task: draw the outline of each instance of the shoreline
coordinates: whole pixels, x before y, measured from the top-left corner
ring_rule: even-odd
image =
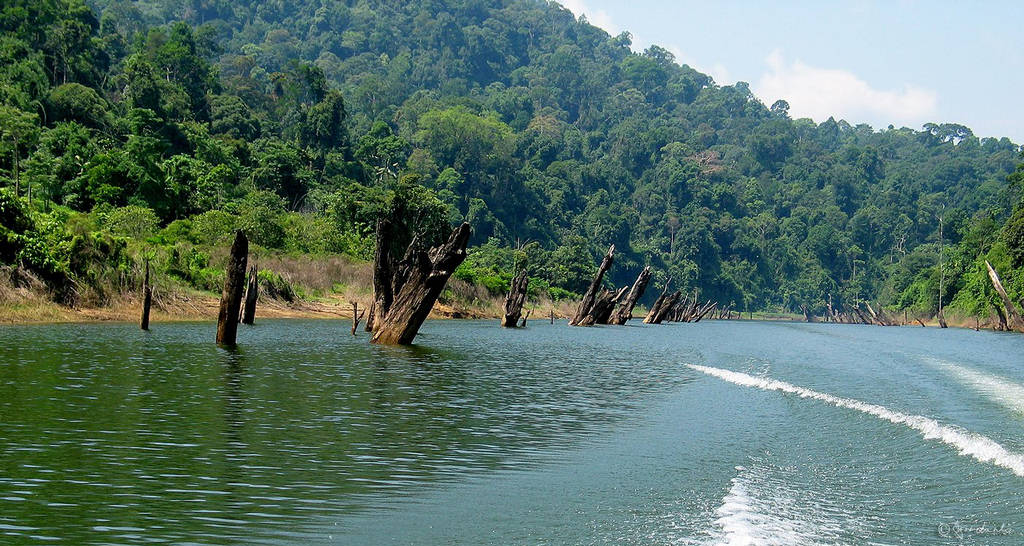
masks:
[[[138,323],[141,317],[141,304],[136,298],[128,296],[106,306],[67,307],[48,300],[43,301],[35,300],[0,303],[0,326],[26,324],[115,323]],[[345,301],[315,301],[303,300],[290,303],[274,300],[261,300],[257,307],[257,319],[315,319],[352,321],[352,303]],[[193,295],[186,297],[180,296],[154,302],[150,318],[150,323],[197,322],[216,322],[220,303],[219,298],[203,295]],[[489,319],[500,320],[499,316],[482,308],[470,308],[436,303],[427,319]],[[361,311],[369,307],[369,301],[356,300]],[[565,318],[564,313],[554,308],[556,318]],[[549,308],[544,308],[544,314],[535,317],[547,319]]]
[[[7,302],[0,304],[0,326],[66,324],[139,323],[141,306],[133,297],[126,297],[108,306],[71,308],[47,300],[15,303]],[[303,319],[352,321],[351,303],[336,301],[303,301],[288,303],[275,300],[260,301],[257,312],[257,319]],[[201,322],[216,322],[219,308],[219,298],[203,295],[195,295],[188,297],[178,297],[153,305],[150,323]],[[426,318],[433,320],[483,319],[500,320],[501,316],[483,309],[470,309],[437,303]],[[777,313],[755,313],[753,318],[741,317],[726,320],[737,322],[789,322],[805,324],[834,324],[821,321],[807,322],[796,316],[790,317]],[[947,319],[950,328],[973,330],[998,331],[989,324],[982,324],[980,330],[966,320],[951,320]],[[542,306],[535,309],[544,313],[534,315],[533,320],[548,320],[550,311],[555,311],[555,319],[562,320],[569,318],[564,312],[551,306]],[[922,328],[917,322],[897,325],[892,327]],[[938,328],[937,322],[926,321],[926,328]],[[368,302],[358,301],[361,310],[369,306]],[[642,320],[642,314],[633,319]],[[865,326],[875,325],[851,324]]]

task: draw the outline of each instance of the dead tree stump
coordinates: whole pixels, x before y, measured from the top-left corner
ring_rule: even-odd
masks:
[[[696,323],[701,321],[706,315],[714,310],[718,305],[718,303],[708,300],[704,307],[697,313],[692,322]]]
[[[242,231],[238,230],[231,248],[226,270],[226,276],[220,306],[216,339],[217,344],[232,346],[236,344],[237,328],[247,262],[248,248],[248,240]]]
[[[655,301],[649,310],[643,321],[646,324],[650,324],[668,297],[670,286],[673,279],[669,278],[664,287],[662,292]]]
[[[581,325],[591,325],[596,324],[603,325],[608,323],[615,308],[624,297],[630,287],[623,287],[615,292],[604,290],[595,302],[591,312]]]
[[[386,299],[376,299],[376,314],[371,342],[379,344],[411,344],[454,270],[464,261],[471,230],[469,223],[464,223],[452,232],[447,242],[426,251],[415,249],[415,239],[406,252],[406,256],[395,270],[391,272],[390,286],[391,301],[389,305],[381,305]],[[375,270],[375,286],[377,276]]]
[[[989,277],[993,285],[1003,302],[1009,330],[1024,331],[1024,324],[1015,306],[1012,301],[1008,296],[1001,282],[999,275],[990,263],[987,261],[985,262]]]
[[[593,325],[593,317],[591,317],[595,302],[598,298],[604,276],[614,261],[614,252],[615,248],[612,244],[600,265],[597,273],[580,303],[576,313],[568,324],[572,326],[583,326],[585,321],[589,321]]]
[[[365,313],[365,309],[361,314],[359,311],[357,302],[353,301],[351,303],[353,311],[353,315],[351,331],[352,336],[355,336],[359,325],[360,321]]]
[[[519,323],[522,310],[527,295],[528,279],[525,268],[518,271],[512,280],[511,285],[504,302],[501,326],[509,328],[521,327]]]
[[[866,325],[871,325],[872,321],[868,319],[860,309],[859,304],[852,307],[852,310],[856,316],[860,321],[862,323]]]
[[[143,289],[143,306],[140,327],[142,330],[149,331],[150,314],[152,299],[152,290],[150,284],[150,269],[148,257],[145,261],[145,271]]]
[[[259,290],[257,269],[254,264],[249,270],[248,281],[245,296],[245,301],[242,314],[241,323],[249,325],[254,324],[254,320]]]
[[[625,299],[614,314],[610,318],[609,323],[616,325],[625,325],[632,317],[633,311],[637,302],[643,295],[650,280],[651,274],[649,265],[641,271]]]
[[[656,309],[652,309],[653,317],[649,314],[649,317],[643,322],[651,324],[660,324],[664,321],[668,314],[679,301],[682,296],[681,291],[677,291],[662,300],[660,305]]]
[[[379,317],[383,315],[385,310],[389,309],[393,300],[393,294],[394,266],[390,250],[393,227],[391,218],[383,218],[378,220],[376,227],[376,239],[373,269],[373,299],[366,322],[366,331],[373,332]]]
[[[533,310],[534,309],[528,309],[522,317],[519,326],[521,328],[525,328],[527,323],[527,321],[531,314]]]

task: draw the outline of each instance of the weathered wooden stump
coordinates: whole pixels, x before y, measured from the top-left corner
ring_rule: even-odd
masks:
[[[663,299],[657,309],[652,309],[652,314],[651,312],[644,322],[650,324],[661,324],[666,318],[671,310],[679,301],[682,296],[681,291],[677,291]]]
[[[661,310],[665,303],[669,295],[668,293],[671,283],[671,277],[665,284],[662,292],[655,301],[643,321],[646,324],[651,324],[654,319]]]
[[[990,263],[986,259],[985,263],[989,277],[996,291],[1002,300],[1004,305],[1008,329],[1024,332],[1024,322],[1021,317],[1012,301],[1007,294],[1001,282],[999,275]]]
[[[851,308],[854,313],[860,321],[864,324],[869,325],[873,324],[871,320],[867,318],[867,316],[863,313],[858,304]]]
[[[149,330],[150,314],[152,299],[152,290],[150,284],[150,270],[149,261],[148,257],[145,261],[145,271],[143,289],[143,305],[140,328],[147,331]]]
[[[610,319],[609,324],[624,325],[632,318],[633,311],[638,300],[642,297],[651,278],[651,271],[649,265],[641,271],[626,297],[622,303]]]
[[[587,326],[598,324],[602,325],[608,323],[617,304],[624,298],[629,287],[628,286],[616,291],[602,290],[601,294],[596,298],[591,311],[580,325]]]
[[[220,306],[216,339],[217,344],[232,346],[236,344],[237,328],[244,284],[248,253],[248,240],[242,231],[238,230],[231,248],[226,270],[226,276]]]
[[[394,273],[393,260],[390,249],[393,229],[391,218],[383,218],[378,220],[376,227],[376,238],[373,269],[373,292],[374,296],[366,322],[366,332],[372,332],[380,315],[389,308],[393,300],[393,289]]]
[[[357,302],[353,301],[351,303],[353,311],[352,312],[353,314],[351,331],[351,335],[355,336],[360,322],[363,317],[365,313],[365,309],[361,312],[359,311]]]
[[[696,313],[692,320],[693,323],[699,322],[709,313],[713,311],[717,307],[718,303],[710,300]]]
[[[522,327],[519,324],[523,306],[527,297],[528,278],[524,267],[517,272],[512,281],[504,302],[501,326],[509,328]],[[525,325],[525,317],[523,322]]]
[[[611,266],[614,260],[614,252],[615,248],[612,244],[599,266],[598,271],[580,303],[576,313],[570,320],[569,325],[574,326],[583,326],[586,321],[593,325],[593,317],[590,316],[601,289],[603,278],[605,274]]]
[[[447,242],[428,251],[415,249],[416,240],[408,249],[405,257],[391,273],[390,282],[381,282],[389,286],[390,304],[387,299],[378,297],[376,301],[376,314],[371,342],[381,344],[411,344],[453,271],[464,261],[471,230],[469,223],[464,223],[452,232]],[[375,289],[377,274],[375,270]]]
[[[259,292],[257,267],[254,264],[249,270],[247,286],[245,296],[245,301],[242,314],[241,323],[249,325],[254,324],[254,320]]]

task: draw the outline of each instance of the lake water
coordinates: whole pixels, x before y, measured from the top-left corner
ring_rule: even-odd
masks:
[[[131,325],[53,325],[0,327],[0,544],[331,544],[498,545],[619,544],[845,545],[1024,544],[1024,336],[975,331],[812,324],[735,322],[582,328],[537,321],[521,332],[499,329],[494,321],[428,321],[415,348],[376,347],[349,335],[346,321],[264,321],[240,330],[237,352],[215,347],[213,323],[156,324],[149,334]]]

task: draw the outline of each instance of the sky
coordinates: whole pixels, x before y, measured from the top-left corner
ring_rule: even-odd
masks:
[[[613,35],[628,31],[638,52],[654,43],[672,52],[677,60],[713,77],[720,86],[745,80],[759,99],[769,106],[779,98],[788,101],[792,118],[808,117],[820,123],[830,116],[855,124],[866,123],[877,129],[905,126],[920,130],[924,123],[959,123],[971,128],[978,137],[1008,137],[1016,143],[1024,143],[1024,106],[1021,102],[1024,81],[1024,2],[997,0],[794,1],[714,0],[559,0],[562,5]]]

